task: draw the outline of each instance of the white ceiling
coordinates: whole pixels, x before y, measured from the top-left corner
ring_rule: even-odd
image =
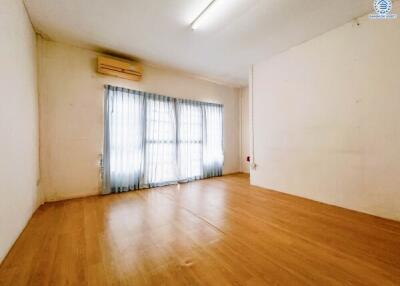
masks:
[[[35,29],[43,35],[53,40],[80,46],[115,52],[138,58],[146,62],[183,71],[238,86],[246,85],[249,66],[338,26],[367,13],[372,10],[372,0],[219,0],[211,12],[205,25],[193,32],[189,26],[192,21],[211,0],[25,0],[26,5]]]

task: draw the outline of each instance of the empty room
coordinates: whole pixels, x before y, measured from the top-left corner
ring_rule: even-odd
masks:
[[[64,0],[0,0],[0,271],[0,286],[117,285],[137,286],[166,285],[211,286],[300,285],[354,285],[399,286],[400,280],[400,1],[382,0]]]

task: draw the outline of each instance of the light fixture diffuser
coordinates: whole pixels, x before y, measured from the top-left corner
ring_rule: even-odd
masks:
[[[210,9],[217,1],[218,0],[212,0],[205,8],[194,20],[191,24],[191,28],[194,30],[196,30],[199,26],[201,22],[201,21]]]

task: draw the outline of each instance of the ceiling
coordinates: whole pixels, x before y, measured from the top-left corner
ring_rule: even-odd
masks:
[[[36,32],[45,37],[56,41],[130,56],[151,64],[183,71],[236,86],[246,85],[250,65],[266,59],[280,52],[367,13],[372,10],[372,0],[218,0],[208,16],[207,21],[196,31],[191,30],[190,24],[211,0],[35,0],[24,0]]]

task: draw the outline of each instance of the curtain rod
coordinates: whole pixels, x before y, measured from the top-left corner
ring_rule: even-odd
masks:
[[[180,100],[189,102],[194,103],[198,103],[215,106],[221,107],[225,106],[223,104],[206,102],[202,101],[184,98],[178,98],[162,95],[155,93],[148,92],[121,87],[105,84],[104,87],[107,90],[117,90],[133,94],[141,94],[145,96],[149,95],[162,97],[167,98],[171,100],[179,101]]]

